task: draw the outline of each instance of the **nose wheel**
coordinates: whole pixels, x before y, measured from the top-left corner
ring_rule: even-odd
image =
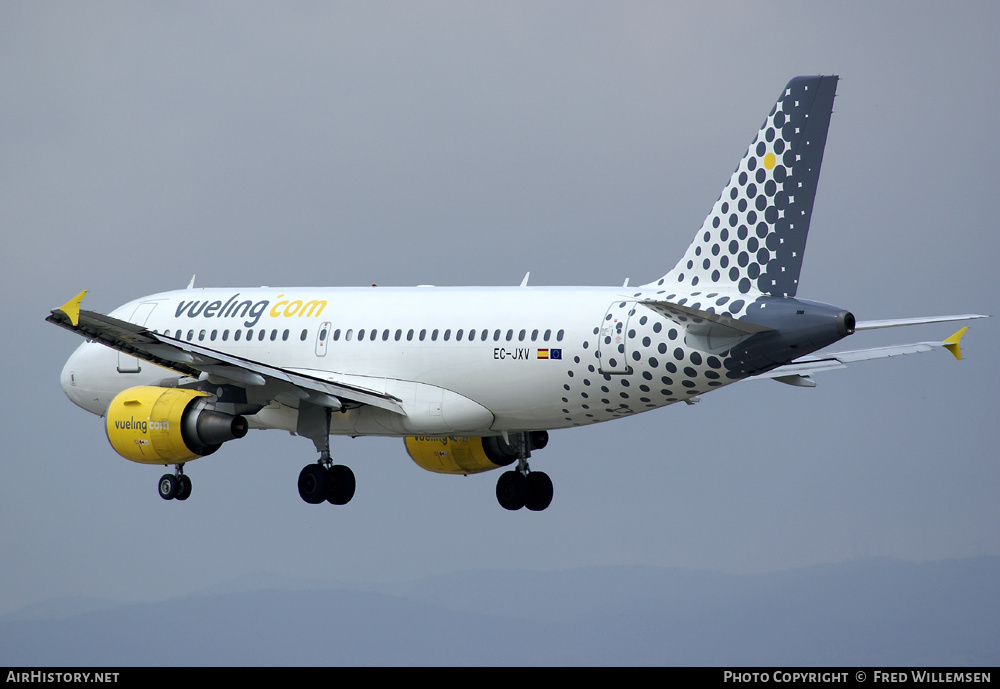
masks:
[[[164,474],[160,479],[158,485],[159,496],[165,500],[185,500],[190,496],[192,488],[192,483],[190,478],[183,473],[183,465],[179,464],[176,466],[174,474]]]

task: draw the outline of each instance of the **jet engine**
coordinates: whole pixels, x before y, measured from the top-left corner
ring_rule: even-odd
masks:
[[[501,436],[481,437],[441,436],[407,436],[405,440],[407,452],[417,465],[426,470],[437,473],[465,475],[487,471],[512,464],[518,457],[517,450],[506,442]],[[531,449],[542,449],[547,442],[548,434],[544,431],[538,431],[527,434]]]
[[[150,464],[172,464],[185,462],[215,452],[224,442],[245,436],[248,430],[246,418],[208,409],[208,393],[186,389],[139,386],[122,391],[112,401],[106,414],[106,430],[109,441],[119,455],[134,462]]]

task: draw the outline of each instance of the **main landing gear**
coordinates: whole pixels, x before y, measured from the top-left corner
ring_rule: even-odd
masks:
[[[546,473],[530,471],[527,460],[530,456],[531,449],[542,449],[547,441],[547,433],[543,436],[544,440],[535,433],[520,433],[510,436],[509,443],[517,452],[517,468],[501,474],[496,485],[496,494],[499,504],[505,509],[515,511],[525,507],[533,511],[543,511],[550,505],[553,495],[553,484]]]
[[[300,496],[304,501],[310,504],[318,504],[326,501],[332,504],[341,505],[347,504],[354,495],[356,486],[355,475],[349,467],[342,465],[334,465],[328,456],[313,464],[307,465],[300,473],[298,480],[298,488]]]
[[[185,500],[190,496],[192,488],[192,483],[190,478],[183,473],[183,465],[178,463],[175,467],[175,474],[164,474],[160,479],[158,485],[159,496],[165,500],[177,499],[175,500]]]
[[[348,504],[355,494],[356,482],[354,472],[347,466],[334,464],[330,456],[329,443],[329,430],[332,411],[329,407],[307,404],[303,402],[300,406],[297,433],[310,438],[320,452],[320,458],[317,463],[308,465],[301,470],[298,480],[298,490],[301,498],[308,504],[319,504],[325,501],[337,505]]]

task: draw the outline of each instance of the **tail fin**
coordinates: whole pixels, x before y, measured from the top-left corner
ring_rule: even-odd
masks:
[[[661,279],[651,285],[735,289],[742,293],[756,292],[779,296],[795,297],[838,78],[834,76],[796,77],[788,83],[681,261]]]

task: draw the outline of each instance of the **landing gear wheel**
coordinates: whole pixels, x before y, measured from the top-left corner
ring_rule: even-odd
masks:
[[[176,497],[178,490],[178,482],[174,475],[170,474],[165,474],[160,479],[158,485],[159,496],[165,500],[170,500]]]
[[[318,504],[324,501],[328,495],[330,480],[327,470],[321,465],[317,463],[308,465],[301,470],[298,480],[298,488],[300,496],[304,501],[310,504]]]
[[[527,498],[524,505],[530,510],[535,511],[541,511],[546,509],[550,505],[553,495],[553,485],[548,475],[542,472],[531,472],[526,476],[527,484]]]
[[[524,507],[528,496],[528,483],[526,477],[518,471],[507,471],[499,477],[496,488],[497,500],[502,507],[508,510],[515,511]]]
[[[177,479],[178,484],[174,499],[179,500],[185,500],[191,495],[192,485],[191,479],[182,473]]]
[[[352,499],[355,493],[356,485],[356,480],[353,472],[349,467],[342,465],[333,465],[328,469],[329,479],[329,485],[326,500],[330,503],[336,505],[345,505]]]

